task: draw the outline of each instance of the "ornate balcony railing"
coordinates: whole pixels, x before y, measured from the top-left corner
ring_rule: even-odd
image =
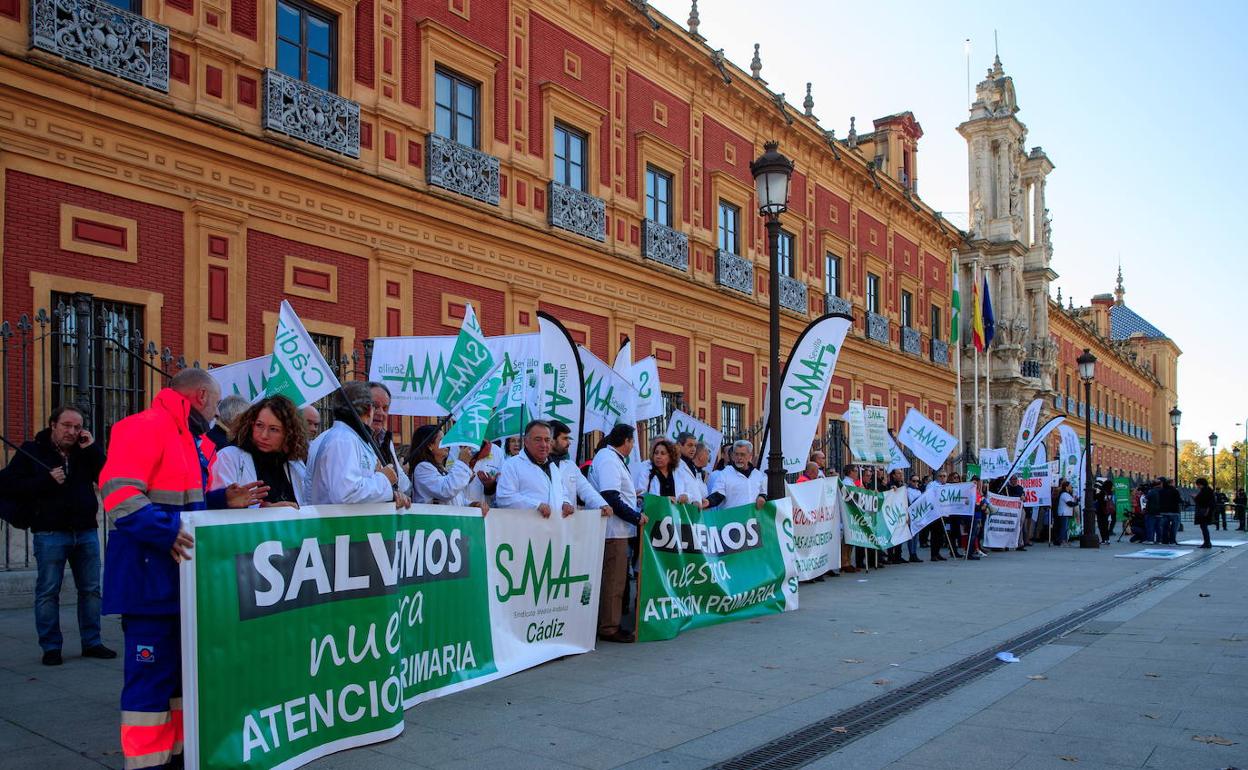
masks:
[[[164,26],[100,0],[32,0],[30,12],[31,46],[162,92],[168,92],[169,46],[169,30]]]
[[[919,331],[913,328],[907,327],[903,327],[901,331],[901,348],[903,352],[918,356],[921,355],[921,335]]]
[[[809,310],[808,301],[807,286],[802,280],[782,275],[779,278],[779,303],[781,307],[803,315],[808,314]]]
[[[1022,376],[1030,378],[1040,378],[1041,374],[1041,362],[1034,359],[1026,359],[1021,363],[1020,370]]]
[[[825,300],[824,305],[825,309],[825,313],[841,313],[847,315],[852,316],[852,306],[849,300],[833,294],[825,294]]]
[[[890,333],[889,320],[884,316],[867,311],[867,337],[872,340],[882,343],[886,345],[890,344]]]
[[[428,153],[427,174],[427,183],[497,206],[500,200],[500,162],[496,157],[430,132],[427,136]]]
[[[360,153],[360,106],[355,102],[273,69],[266,69],[264,75],[264,102],[263,127],[353,158],[358,158]]]
[[[605,201],[580,190],[553,181],[549,182],[549,212],[551,225],[599,241],[606,241],[606,227]]]
[[[934,363],[948,366],[950,360],[950,350],[949,345],[945,340],[934,338],[930,340],[930,360]]]
[[[686,234],[652,220],[646,218],[642,223],[642,253],[645,258],[667,265],[683,272],[687,272],[689,268],[689,253],[688,238]]]
[[[716,282],[721,285],[746,294],[753,294],[754,274],[753,264],[749,261],[742,257],[722,250],[716,250]]]

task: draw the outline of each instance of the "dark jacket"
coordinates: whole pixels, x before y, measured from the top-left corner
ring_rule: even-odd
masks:
[[[1180,514],[1182,499],[1178,489],[1172,486],[1158,486],[1149,491],[1147,495],[1147,513],[1151,515],[1171,513],[1172,514]]]
[[[75,446],[68,452],[68,460],[52,445],[50,428],[39,432],[34,440],[23,443],[22,452],[15,454],[5,470],[4,481],[8,491],[27,500],[33,515],[32,531],[80,531],[96,529],[99,499],[94,488],[106,458],[97,441],[85,449]],[[59,484],[52,478],[48,469],[67,466],[66,482]],[[47,467],[41,466],[26,453],[34,456]]]
[[[1214,507],[1216,499],[1215,495],[1208,485],[1200,488],[1194,499],[1194,506],[1198,514],[1206,514],[1211,513]]]

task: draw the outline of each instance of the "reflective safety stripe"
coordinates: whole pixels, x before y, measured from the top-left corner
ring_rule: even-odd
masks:
[[[184,736],[184,732],[183,711],[179,708],[174,708],[171,713],[171,720],[174,726],[175,732],[175,752],[180,752]],[[180,707],[181,698],[175,699]]]
[[[180,697],[175,697],[170,699],[170,707],[171,711],[176,712],[181,712],[183,708],[183,699]]]
[[[116,517],[118,517],[133,513],[151,504],[153,501],[142,494],[136,494],[110,507],[106,504],[106,511]]]
[[[101,495],[105,497],[128,486],[133,487],[140,492],[145,492],[148,488],[144,481],[137,479],[121,477],[116,477],[106,482],[101,488]]]
[[[171,490],[150,490],[147,495],[148,499],[153,503],[165,505],[178,506],[194,503],[202,502],[204,497],[202,489],[197,488],[183,491]]]
[[[149,712],[131,711],[123,710],[121,713],[121,723],[123,727],[128,726],[153,726],[166,724],[171,721],[171,712],[167,711],[161,712]]]
[[[158,725],[121,725],[121,742],[123,753],[127,759],[127,767],[131,758],[138,759],[161,753],[167,758],[172,751],[176,741],[174,725],[170,722]],[[139,767],[148,766],[139,763]]]

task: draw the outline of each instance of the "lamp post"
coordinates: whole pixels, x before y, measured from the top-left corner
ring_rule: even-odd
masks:
[[[1178,430],[1181,419],[1181,411],[1176,404],[1169,412],[1170,422],[1172,426],[1173,432],[1174,474],[1174,482],[1176,486],[1179,484],[1179,453]]]
[[[1083,352],[1076,360],[1081,378],[1084,384],[1085,404],[1090,405],[1085,411],[1085,472],[1083,502],[1084,507],[1083,528],[1080,540],[1080,548],[1099,548],[1099,537],[1095,531],[1096,521],[1092,506],[1093,484],[1094,480],[1091,460],[1092,456],[1090,398],[1092,381],[1095,377],[1095,366],[1097,359],[1086,347]]]
[[[1211,488],[1216,493],[1217,489],[1216,466],[1216,449],[1218,437],[1215,433],[1210,433],[1209,438],[1211,453]]]
[[[749,165],[755,181],[760,214],[766,221],[769,257],[769,362],[768,375],[769,395],[767,475],[767,498],[775,500],[785,496],[785,475],[782,444],[780,412],[780,361],[779,256],[780,214],[786,211],[793,163],[778,151],[779,142],[773,140],[765,143],[765,153]]]
[[[1240,452],[1241,451],[1239,446],[1234,446],[1232,452],[1235,470],[1234,481],[1230,496],[1233,498],[1237,491],[1239,482],[1240,474],[1239,466]]]

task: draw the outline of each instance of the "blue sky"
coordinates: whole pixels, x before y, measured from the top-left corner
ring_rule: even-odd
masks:
[[[701,34],[747,72],[755,43],[761,44],[762,77],[793,105],[801,105],[807,81],[813,82],[814,113],[843,139],[853,115],[864,132],[875,117],[911,109],[924,128],[918,156],[918,189],[924,201],[964,222],[967,206],[966,145],[954,128],[968,116],[965,40],[971,38],[971,88],[982,79],[993,58],[995,29],[1004,69],[1014,80],[1029,147],[1041,145],[1057,167],[1048,180],[1047,199],[1053,220],[1055,287],[1085,306],[1093,294],[1112,291],[1119,258],[1123,264],[1127,304],[1168,334],[1183,349],[1179,371],[1180,436],[1206,444],[1209,432],[1217,431],[1221,444],[1243,437],[1248,401],[1243,395],[1248,362],[1241,352],[1248,273],[1236,226],[1248,217],[1248,165],[1239,133],[1248,125],[1248,47],[1243,44],[1248,2],[1052,2],[1040,4],[970,2],[903,0],[851,3],[793,0],[762,3],[739,0],[701,0]],[[689,0],[650,0],[653,6],[683,25],[689,13]]]

